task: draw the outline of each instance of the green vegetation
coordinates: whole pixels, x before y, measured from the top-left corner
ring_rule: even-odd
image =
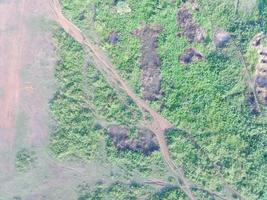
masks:
[[[265,0],[257,0],[257,5],[259,13],[260,21],[262,28],[262,32],[263,30],[266,34],[267,28],[267,24],[265,18],[266,20],[267,12],[267,1]]]
[[[151,200],[174,200],[178,198],[179,196],[179,200],[185,199],[185,197],[180,191],[177,187],[170,186],[166,186],[158,190],[153,193],[153,189],[149,186],[143,186],[139,184],[135,183],[125,184],[117,182],[109,185],[105,185],[101,183],[96,184],[96,186],[92,188],[90,185],[86,185],[80,186],[80,196],[77,200],[84,200],[111,199],[126,200],[124,199],[135,200],[142,198],[141,199],[145,198]],[[206,197],[207,200],[210,198]]]
[[[204,43],[188,43],[185,38],[177,37],[176,12],[182,1],[154,0],[145,0],[141,1],[131,0],[120,1],[119,8],[113,5],[111,0],[62,0],[64,13],[87,34],[89,38],[93,38],[106,50],[120,74],[139,95],[140,86],[138,61],[139,53],[139,42],[137,38],[131,35],[131,31],[139,27],[142,21],[152,24],[159,24],[163,28],[158,41],[158,50],[161,60],[161,89],[164,95],[160,100],[150,104],[180,130],[167,133],[168,144],[173,158],[177,164],[183,166],[186,175],[189,179],[210,190],[222,192],[223,184],[218,174],[222,174],[226,182],[248,199],[266,200],[266,135],[267,130],[266,111],[263,107],[260,116],[253,116],[246,102],[247,94],[247,81],[243,72],[243,66],[236,45],[240,46],[241,53],[244,55],[252,74],[255,61],[255,52],[249,48],[249,42],[256,33],[267,30],[266,22],[267,8],[265,0],[259,0],[257,6],[250,7],[250,13],[240,9],[237,15],[234,8],[234,1],[228,0],[198,0],[200,11],[192,11],[194,19],[206,32],[206,38]],[[141,114],[129,98],[111,88],[106,80],[92,65],[87,63],[82,48],[66,35],[63,31],[59,31],[55,36],[58,48],[59,60],[56,71],[56,76],[58,83],[58,91],[51,104],[51,108],[57,125],[50,147],[59,158],[65,159],[76,156],[86,160],[97,159],[110,163],[123,169],[123,178],[131,178],[137,174],[141,177],[148,177],[166,179],[167,175],[159,152],[146,156],[139,153],[127,152],[118,152],[112,144],[104,129],[106,125],[116,123],[129,126],[133,133],[139,122]],[[143,186],[130,187],[124,184],[116,184],[109,186],[98,185],[94,190],[86,189],[80,199],[136,199],[141,196],[150,199],[186,199],[177,188],[165,188],[158,194],[154,189]],[[185,49],[190,47],[195,48],[206,57],[203,61],[184,66],[179,63],[178,57]],[[213,35],[218,28],[232,33],[232,43],[224,49],[216,49],[212,43]],[[108,34],[115,30],[119,36],[119,43],[113,47],[107,41]],[[198,199],[208,199],[208,197],[197,191]],[[100,35],[100,39],[95,38],[94,32]]]
[[[135,130],[140,117],[140,112],[129,98],[115,92],[104,79],[104,77],[85,60],[81,47],[62,31],[60,29],[55,35],[55,42],[58,47],[58,53],[59,59],[56,71],[56,76],[58,83],[58,90],[55,96],[50,103],[53,116],[57,124],[55,128],[50,147],[56,156],[60,159],[70,159],[73,157],[78,157],[85,160],[97,159],[114,167],[120,167],[123,171],[122,175],[129,178],[143,176],[147,177],[151,176],[156,177],[164,175],[165,177],[166,172],[159,152],[155,152],[149,157],[137,152],[117,152],[109,137],[107,136],[105,128],[110,124],[121,124],[129,127],[134,138],[135,134]]]
[[[100,183],[95,186],[95,189],[90,186],[82,186],[80,190],[81,195],[79,198],[79,200],[104,199],[114,199],[123,200],[127,199],[132,200],[143,197],[145,195],[150,195],[145,192],[146,188],[141,186],[137,184],[133,184],[129,185],[120,183],[116,183],[109,185],[106,186]]]
[[[33,168],[36,160],[35,152],[31,151],[27,149],[21,149],[21,150],[17,152],[16,157],[15,166],[16,164],[16,169],[20,172],[25,172]]]

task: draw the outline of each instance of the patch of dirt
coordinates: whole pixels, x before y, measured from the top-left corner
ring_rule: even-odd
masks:
[[[46,123],[44,123],[45,114],[43,108],[51,93],[50,89],[44,86],[43,80],[47,80],[52,73],[50,68],[53,63],[51,52],[53,53],[53,48],[51,44],[48,40],[48,34],[42,28],[40,24],[35,27],[32,22],[36,19],[41,21],[44,17],[49,18],[50,15],[48,10],[49,6],[45,1],[40,0],[36,1],[31,0],[27,0],[16,1],[12,0],[8,2],[0,2],[0,26],[1,30],[0,45],[0,87],[3,94],[0,100],[0,108],[2,108],[0,115],[0,149],[13,149],[16,142],[17,132],[22,132],[16,125],[18,122],[18,114],[23,113],[25,119],[27,119],[27,125],[28,133],[27,138],[29,143],[33,145],[39,145],[47,135]],[[46,74],[41,76],[42,72]],[[37,77],[42,78],[37,80]]]
[[[140,63],[141,71],[141,93],[144,99],[146,100],[150,100],[150,101],[158,99],[160,96],[160,60],[158,55],[156,51],[157,45],[157,39],[161,31],[161,27],[157,26],[147,25],[143,23],[140,29],[135,29],[132,33],[140,39],[141,44],[140,48],[141,54],[139,62]]]
[[[225,46],[231,39],[231,37],[230,33],[229,33],[225,31],[217,31],[214,35],[213,41],[216,47],[221,48],[225,47]]]
[[[118,34],[114,31],[110,33],[108,37],[108,42],[113,45],[115,45],[119,42],[119,38]]]
[[[262,33],[259,33],[252,39],[251,44],[252,48],[253,48],[257,51],[258,55],[258,63],[256,66],[255,75],[254,73],[255,81],[255,88],[258,99],[260,103],[266,106],[267,106],[267,46],[266,48],[263,44],[263,40],[267,37]]]
[[[10,1],[0,1],[0,89],[2,92],[0,99],[0,106],[1,110],[0,117],[0,170],[3,172],[0,178],[12,177],[14,173],[14,156],[18,147],[24,146],[31,147],[42,145],[47,142],[48,131],[48,127],[47,123],[48,113],[46,109],[48,107],[47,103],[50,95],[52,95],[50,82],[53,82],[53,49],[48,32],[42,29],[42,25],[45,20],[49,21],[50,17],[49,8],[49,4],[44,0],[10,0]]]
[[[177,26],[181,29],[181,33],[178,33],[178,36],[183,36],[191,43],[196,41],[197,42],[203,42],[205,37],[205,34],[203,29],[196,24],[194,23],[192,15],[186,7],[184,4],[177,12],[176,18]]]
[[[263,76],[257,76],[255,81],[257,86],[258,86],[262,88],[267,88],[267,77]]]
[[[137,150],[141,151],[146,155],[148,155],[155,151],[159,150],[159,146],[156,138],[154,133],[148,129],[140,129],[139,128],[138,133]]]
[[[156,139],[154,133],[147,129],[138,129],[138,138],[136,139],[129,139],[129,130],[122,126],[114,125],[109,127],[107,131],[113,142],[113,143],[117,149],[122,151],[127,150],[141,152],[146,155],[150,155],[153,151],[159,150],[159,147]]]
[[[266,37],[265,36],[264,33],[260,32],[261,33],[256,34],[251,41],[251,46],[255,48],[256,48],[261,45],[262,40]]]
[[[264,76],[256,76],[255,82],[256,88],[256,92],[258,96],[259,101],[264,105],[267,106],[267,78],[266,76],[262,77]]]
[[[256,102],[255,95],[254,97],[253,93],[250,93],[247,97],[246,102],[250,109],[250,113],[255,116],[259,114],[259,113]]]
[[[115,125],[113,125],[107,129],[107,132],[111,139],[112,139],[113,143],[118,150],[124,150],[129,148],[128,139],[129,134],[129,130],[126,128],[121,126]]]
[[[204,58],[202,54],[198,52],[194,49],[192,48],[188,48],[190,49],[185,49],[183,53],[179,58],[180,63],[183,64],[189,64],[195,61],[199,61],[204,59],[202,58]]]

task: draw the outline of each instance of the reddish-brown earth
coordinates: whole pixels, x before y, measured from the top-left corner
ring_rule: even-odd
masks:
[[[13,169],[9,163],[8,154],[16,153],[17,147],[26,145],[31,146],[37,146],[41,144],[46,137],[48,132],[46,123],[47,115],[45,111],[46,107],[46,103],[49,97],[49,85],[43,81],[53,76],[51,68],[53,61],[53,49],[50,41],[49,35],[43,31],[41,26],[37,22],[36,18],[41,21],[45,15],[47,20],[49,15],[49,5],[47,1],[35,0],[24,0],[18,1],[13,0],[9,1],[1,1],[0,4],[0,92],[0,105],[1,111],[0,116],[0,165],[1,171],[11,172]],[[4,157],[4,162],[1,158]]]
[[[17,132],[15,124],[16,123],[17,115],[19,111],[28,113],[28,127],[31,133],[28,137],[30,143],[34,144],[38,144],[47,133],[38,114],[41,114],[41,107],[39,109],[42,99],[37,96],[40,95],[44,96],[43,92],[48,92],[43,88],[38,88],[40,85],[39,81],[40,81],[28,78],[34,71],[29,72],[33,65],[40,68],[40,73],[49,71],[42,70],[41,67],[48,68],[49,59],[42,65],[41,56],[44,56],[47,52],[47,48],[51,49],[51,44],[48,40],[47,35],[38,33],[40,27],[35,27],[31,24],[36,16],[41,18],[42,14],[49,15],[48,11],[49,5],[46,1],[22,0],[20,1],[5,1],[0,4],[0,25],[1,29],[0,36],[0,88],[1,92],[0,105],[1,110],[0,121],[0,149],[12,148],[15,144],[16,132]],[[23,74],[28,73],[26,80],[23,76]]]
[[[140,28],[133,31],[132,32],[135,36],[139,38],[140,42],[140,50],[141,54],[139,60],[141,75],[140,79],[141,85],[141,93],[144,99],[147,100],[155,100],[159,98],[160,96],[160,60],[159,55],[158,55],[156,50],[157,46],[157,39],[161,31],[161,27],[158,25],[148,25],[144,23],[142,23]]]

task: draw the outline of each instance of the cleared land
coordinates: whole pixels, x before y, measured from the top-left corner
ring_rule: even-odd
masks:
[[[75,199],[75,189],[84,179],[93,181],[97,179],[108,172],[97,163],[84,165],[83,163],[63,163],[56,161],[49,156],[46,149],[48,143],[50,123],[49,110],[48,102],[52,97],[55,90],[54,71],[56,56],[52,42],[52,33],[53,23],[51,23],[52,15],[49,2],[45,0],[12,0],[10,1],[0,1],[0,106],[1,110],[0,115],[0,199],[55,199]],[[94,174],[90,173],[94,170]]]

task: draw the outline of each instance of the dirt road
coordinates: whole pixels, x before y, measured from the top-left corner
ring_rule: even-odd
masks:
[[[58,176],[67,177],[57,172],[57,167],[48,162],[44,155],[44,147],[47,141],[48,129],[48,102],[53,94],[53,69],[55,61],[55,55],[51,41],[51,34],[49,30],[49,22],[50,18],[49,5],[46,0],[2,0],[0,3],[0,110],[0,185],[0,199],[10,199],[17,194],[24,194],[25,199],[32,195],[40,195],[41,192],[36,192],[35,184],[39,184],[43,188],[49,190],[49,186],[40,184],[42,182],[63,182]],[[41,161],[37,163],[38,169],[30,171],[29,173],[22,175],[18,173],[15,167],[15,161],[16,153],[24,148],[36,151],[36,156]]]
[[[15,163],[15,156],[18,151],[23,148],[31,148],[35,146],[40,146],[46,142],[47,130],[47,125],[46,121],[47,117],[48,99],[51,94],[50,85],[45,82],[46,78],[53,80],[52,76],[53,72],[52,70],[54,61],[53,50],[48,34],[42,32],[41,28],[37,25],[36,20],[48,15],[49,6],[45,1],[23,0],[20,1],[14,0],[8,1],[0,1],[0,110],[0,172],[0,183],[2,184],[16,176]],[[51,59],[44,60],[48,55]]]
[[[62,28],[68,33],[78,42],[91,52],[91,56],[94,58],[95,65],[115,87],[119,87],[123,91],[133,100],[142,112],[144,115],[147,111],[152,117],[152,122],[147,122],[146,126],[155,133],[159,144],[161,153],[167,165],[171,171],[177,178],[178,183],[180,183],[180,187],[191,200],[196,199],[193,194],[191,190],[190,183],[183,174],[182,169],[176,167],[170,156],[166,142],[164,134],[166,129],[173,127],[169,121],[164,118],[155,111],[144,101],[138,97],[134,93],[124,80],[120,76],[116,71],[114,67],[107,57],[105,57],[105,53],[88,39],[83,34],[80,29],[67,19],[63,16],[60,5],[59,0],[51,0],[51,6],[54,11],[55,19]]]
[[[44,111],[47,107],[46,102],[51,94],[49,89],[44,86],[50,86],[43,83],[46,77],[52,77],[52,73],[53,59],[43,60],[45,55],[49,55],[50,58],[53,58],[53,48],[47,34],[41,34],[41,28],[36,22],[37,18],[41,20],[42,16],[51,16],[49,13],[49,5],[46,1],[36,0],[13,0],[7,1],[0,1],[0,106],[1,110],[0,117],[0,169],[11,173],[12,167],[9,162],[14,162],[6,157],[15,153],[18,147],[22,147],[24,144],[32,146],[39,145],[43,142],[47,134],[47,126],[45,120],[47,117]],[[46,73],[41,80],[36,80],[42,73]]]
[[[0,75],[1,85],[1,92],[0,107],[2,111],[0,118],[0,131],[1,135],[0,146],[0,150],[10,148],[14,145],[15,127],[13,126],[15,118],[15,112],[17,107],[19,95],[19,70],[22,63],[21,56],[22,58],[22,46],[20,41],[24,38],[25,31],[22,25],[22,21],[24,13],[24,9],[25,5],[23,0],[21,7],[16,6],[16,2],[6,3],[2,3],[0,12],[1,14],[0,20],[1,30],[0,45],[1,51],[1,62],[0,67],[1,71]],[[16,13],[17,17],[13,20],[9,13]]]

